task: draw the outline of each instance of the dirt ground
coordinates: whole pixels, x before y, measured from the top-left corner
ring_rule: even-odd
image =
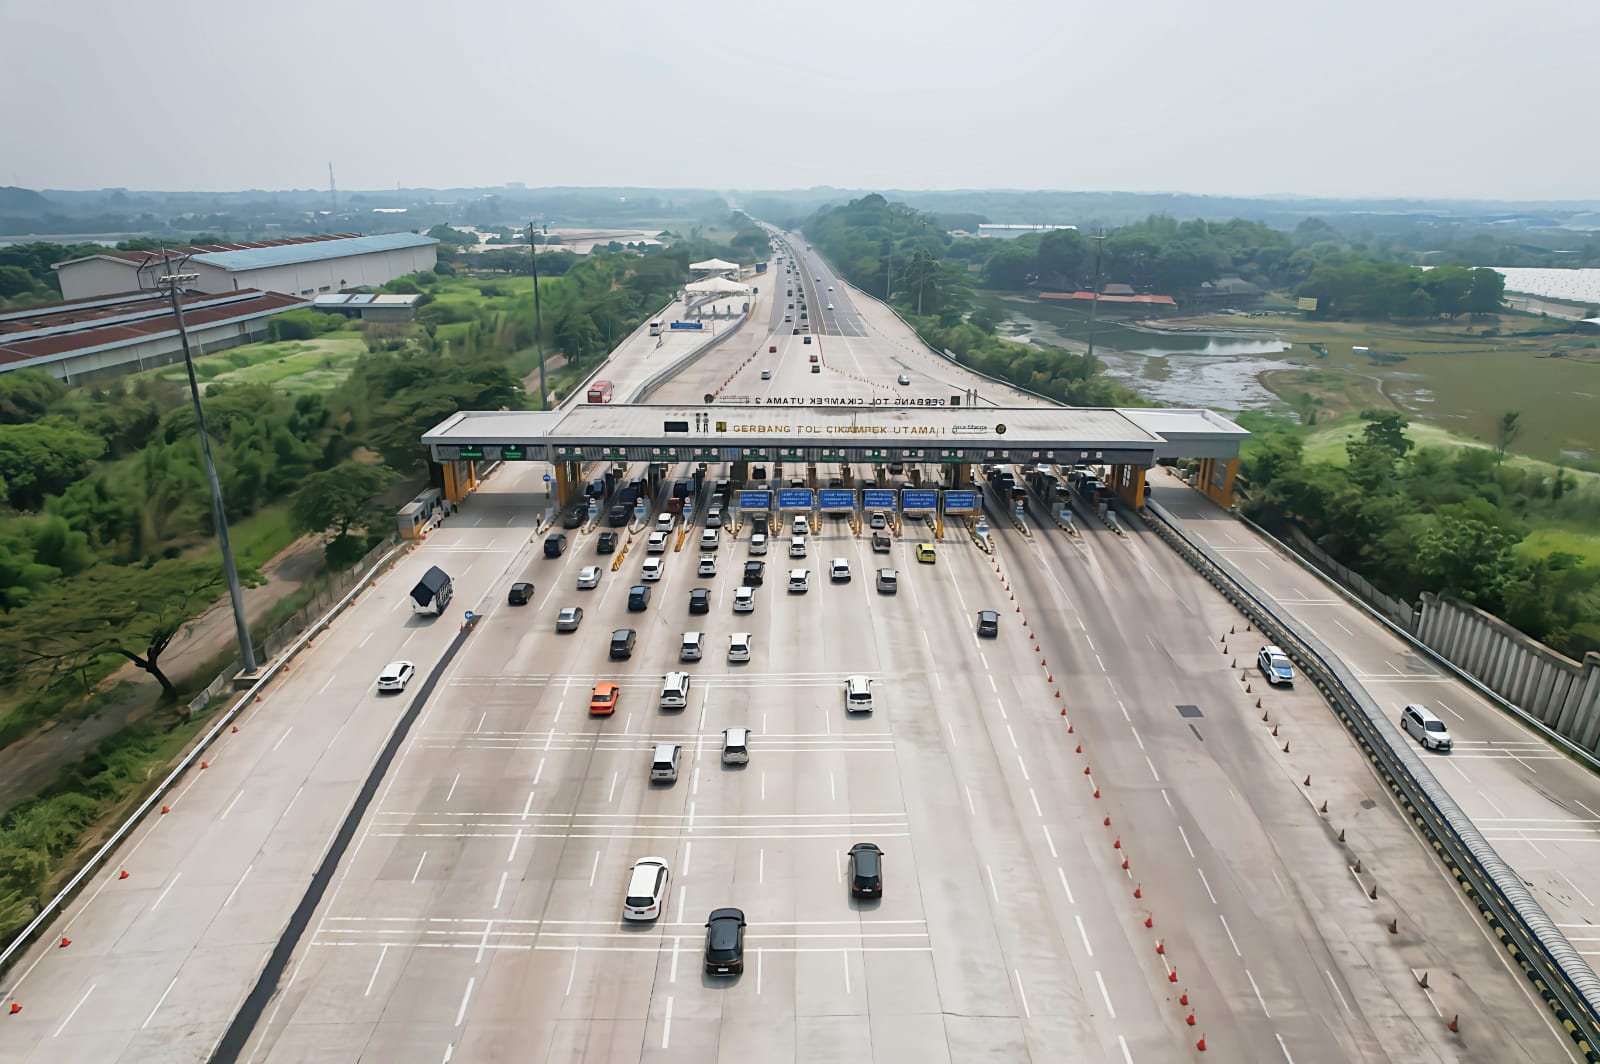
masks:
[[[87,755],[103,740],[157,708],[161,688],[150,675],[129,663],[104,683],[108,688],[123,680],[135,686],[130,696],[88,718],[57,724],[52,723],[0,749],[0,812],[47,786],[67,766]],[[170,678],[201,679],[193,674],[237,643],[231,608],[226,594],[178,635],[161,658],[162,669]],[[324,558],[321,538],[312,536],[301,538],[267,562],[261,571],[266,582],[243,592],[247,618],[254,624],[321,570]]]

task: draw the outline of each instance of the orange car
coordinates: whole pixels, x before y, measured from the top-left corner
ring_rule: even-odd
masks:
[[[619,687],[615,682],[603,681],[594,685],[589,708],[589,712],[593,715],[611,715],[615,710],[619,694]]]

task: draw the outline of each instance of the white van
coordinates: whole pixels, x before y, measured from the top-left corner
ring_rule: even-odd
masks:
[[[871,689],[872,680],[862,674],[846,678],[844,685],[845,708],[848,713],[861,712],[873,712],[873,701]]]
[[[650,778],[651,782],[675,782],[678,778],[678,770],[681,746],[676,743],[658,743],[654,748]]]
[[[890,568],[881,568],[877,571],[876,584],[876,590],[881,593],[893,595],[897,592],[897,570]]]
[[[680,662],[698,661],[702,658],[703,634],[697,631],[690,631],[683,634],[680,650]]]
[[[788,591],[793,592],[805,593],[809,586],[809,571],[804,569],[790,569],[788,576]]]
[[[665,710],[680,710],[685,708],[691,684],[690,675],[685,672],[669,672],[665,676],[660,698],[660,709]]]

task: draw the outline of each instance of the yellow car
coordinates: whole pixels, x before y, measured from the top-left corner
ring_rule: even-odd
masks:
[[[930,543],[919,543],[916,548],[916,558],[918,562],[932,564],[936,563],[936,553],[934,545]]]

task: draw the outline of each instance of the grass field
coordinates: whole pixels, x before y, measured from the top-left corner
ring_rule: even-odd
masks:
[[[358,333],[341,331],[310,340],[249,344],[196,360],[196,373],[204,388],[215,382],[264,384],[283,394],[295,395],[328,390],[345,379],[366,351],[364,339]],[[187,383],[186,369],[179,364],[154,371],[161,379],[182,385]]]
[[[1600,565],[1600,533],[1573,528],[1548,527],[1533,530],[1515,549],[1517,554],[1530,558],[1540,557],[1559,552],[1576,555],[1583,558],[1586,565]]]

